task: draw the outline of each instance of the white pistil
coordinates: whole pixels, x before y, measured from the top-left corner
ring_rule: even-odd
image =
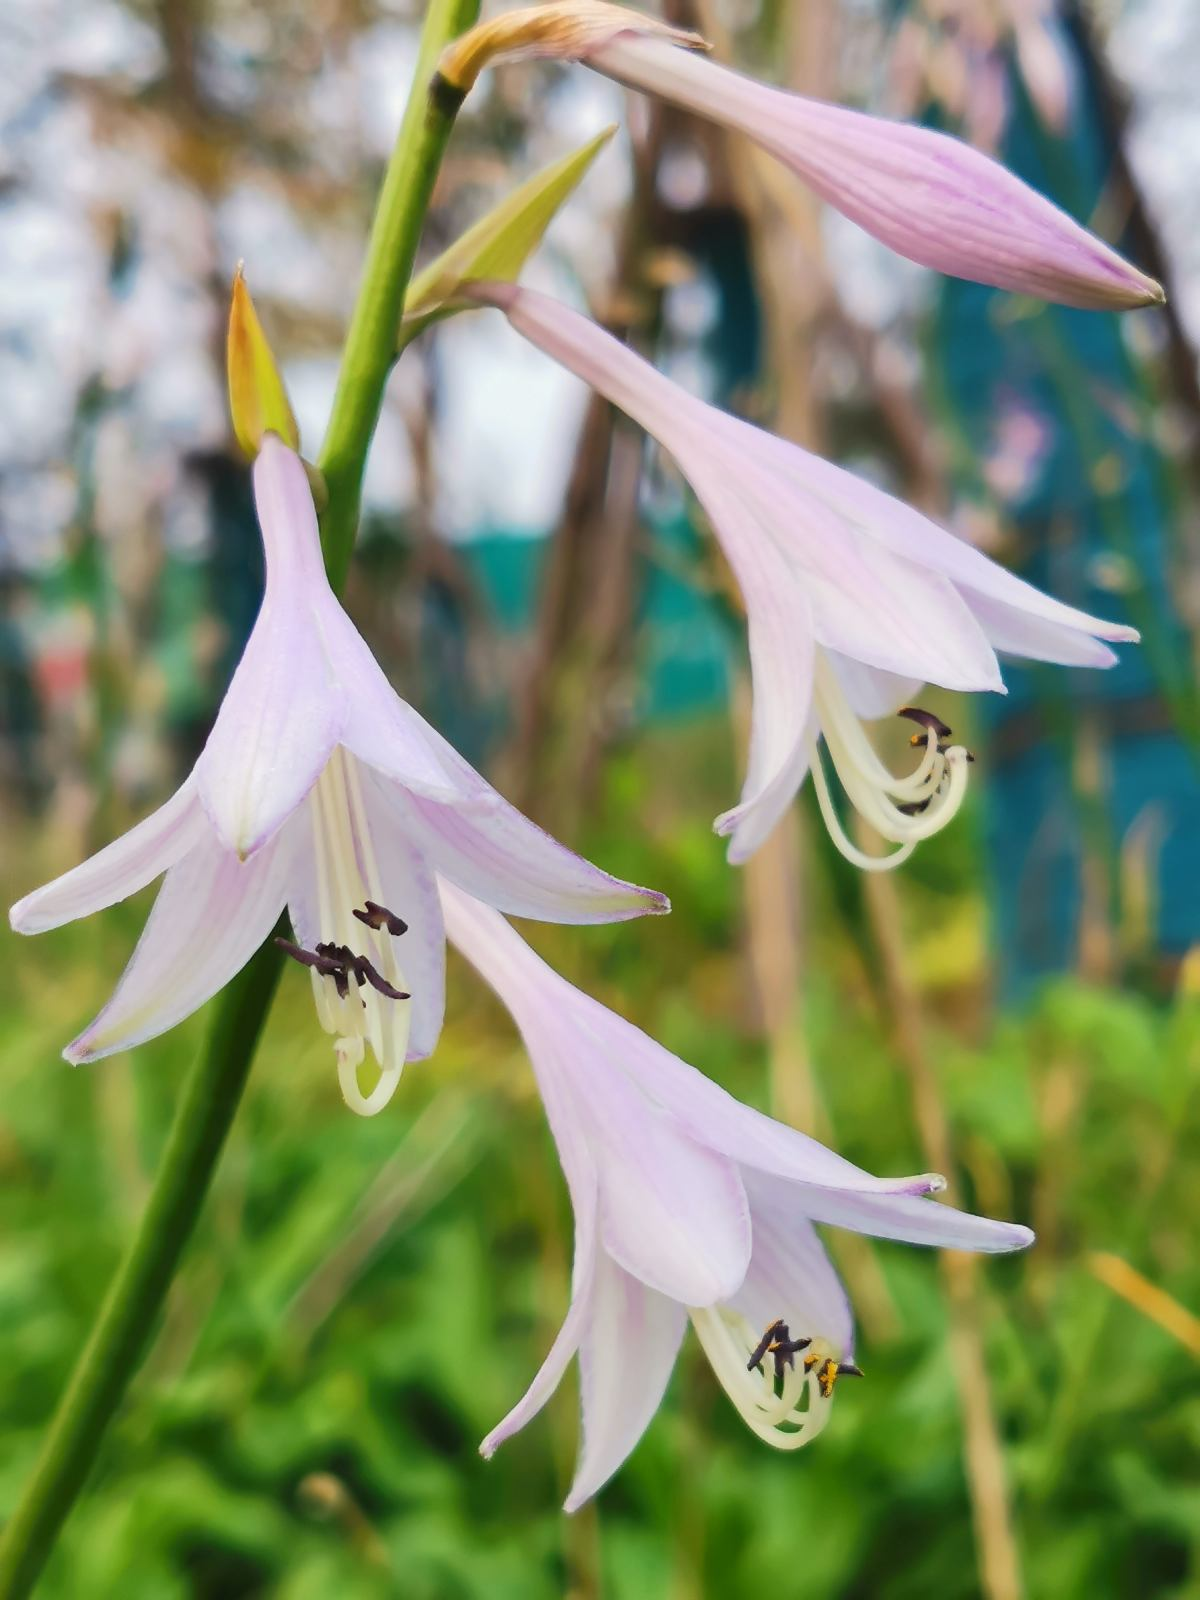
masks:
[[[690,1310],[692,1323],[718,1380],[752,1432],[777,1449],[794,1450],[812,1441],[826,1427],[832,1407],[833,1380],[827,1380],[828,1393],[823,1392],[820,1375],[830,1360],[836,1365],[837,1354],[826,1340],[815,1337],[809,1346],[793,1355],[794,1366],[786,1366],[781,1380],[775,1377],[773,1356],[764,1355],[760,1369],[748,1370],[747,1364],[758,1343],[758,1335],[744,1318],[724,1305]]]
[[[381,904],[385,896],[367,820],[355,758],[336,748],[314,788],[310,801],[317,884],[320,941],[346,946],[365,957],[393,988],[408,989],[396,953],[396,942],[385,927],[375,931],[352,915],[369,900]],[[334,1035],[339,1082],[346,1104],[359,1115],[371,1116],[382,1110],[393,1096],[405,1064],[412,1002],[380,995],[370,984],[359,985],[350,971],[347,994],[339,995],[333,978],[312,971],[312,982],[319,1020],[326,1031]],[[368,1043],[379,1067],[379,1079],[373,1089],[364,1095],[358,1078]]]
[[[886,856],[874,856],[860,849],[847,835],[832,797],[818,738],[812,740],[810,752],[813,781],[822,817],[837,848],[851,863],[867,871],[889,870],[909,858],[918,843],[944,828],[958,812],[966,795],[970,756],[960,744],[942,750],[936,727],[926,728],[922,759],[913,772],[897,777],[881,761],[839,683],[831,665],[818,650],[815,663],[814,700],[819,731],[842,788],[853,809],[882,837],[899,848]]]

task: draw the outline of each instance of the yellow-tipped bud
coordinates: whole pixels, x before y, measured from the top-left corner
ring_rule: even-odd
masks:
[[[265,433],[274,432],[293,450],[299,450],[299,431],[276,363],[246,285],[243,269],[240,263],[234,277],[227,342],[227,363],[230,406],[234,431],[240,445],[250,459],[257,457]]]
[[[688,48],[704,50],[711,48],[700,34],[674,27],[650,16],[604,0],[553,0],[549,3],[512,10],[472,28],[447,47],[439,62],[439,77],[452,91],[465,96],[485,68],[501,61],[538,58],[579,60],[620,33],[649,34]]]

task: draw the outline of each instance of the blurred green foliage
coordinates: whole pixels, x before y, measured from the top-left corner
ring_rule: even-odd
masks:
[[[821,1443],[792,1457],[768,1451],[744,1430],[689,1339],[661,1415],[596,1507],[562,1517],[577,1428],[573,1383],[489,1464],[476,1444],[530,1381],[567,1303],[572,1219],[521,1046],[499,1006],[455,960],[448,1031],[433,1061],[413,1067],[388,1113],[365,1123],[344,1112],[303,973],[287,973],[244,1109],[160,1331],[43,1582],[46,1597],[136,1600],[378,1600],[537,1600],[567,1594],[645,1600],[715,1597],[966,1597],[979,1593],[958,1410],[937,1261],[905,1246],[834,1246],[858,1307],[866,1382],[845,1390]],[[1200,1307],[1195,1101],[1200,1011],[1062,982],[1024,1016],[986,1020],[975,975],[946,979],[939,929],[980,929],[970,829],[928,846],[920,872],[902,883],[914,957],[930,1003],[939,1084],[955,1133],[965,1203],[1034,1223],[1041,1241],[1027,1256],[981,1263],[979,1305],[1030,1595],[1200,1595],[1200,1389],[1195,1354],[1096,1279],[1088,1255],[1110,1250],[1186,1306]],[[140,1205],[202,1017],[128,1056],[72,1071],[56,1052],[102,999],[135,939],[145,907],[134,903],[34,941],[9,941],[0,1054],[0,1394],[7,1434],[0,1465],[0,1514],[11,1505]],[[721,726],[649,740],[615,760],[587,850],[613,870],[667,889],[676,907],[669,924],[526,932],[568,973],[744,1098],[767,1105],[769,1076],[740,934],[742,878],[727,868],[695,793],[720,785],[729,761]],[[891,1046],[855,897],[819,859],[811,874],[809,991],[804,1019],[830,1138],[851,1159],[882,1172],[922,1168],[906,1075]],[[12,834],[4,876],[24,890],[28,871]]]

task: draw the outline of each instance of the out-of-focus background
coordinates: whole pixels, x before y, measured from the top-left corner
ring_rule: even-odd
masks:
[[[531,933],[565,971],[724,1084],[882,1172],[944,1167],[963,1203],[1037,1227],[1034,1252],[981,1265],[843,1237],[831,1241],[858,1310],[866,1382],[840,1392],[833,1423],[812,1451],[776,1456],[747,1433],[690,1345],[650,1434],[596,1507],[561,1517],[577,1430],[572,1385],[490,1465],[475,1445],[529,1381],[567,1304],[570,1211],[527,1067],[507,1018],[456,963],[445,1042],[375,1122],[344,1115],[302,973],[286,975],[243,1114],[161,1330],[44,1582],[45,1595],[130,1600],[806,1597],[1200,1596],[1200,1188],[1196,1175],[1200,882],[1198,465],[1200,461],[1200,14],[1191,0],[667,0],[667,15],[707,31],[724,57],[791,86],[952,128],[998,154],[1170,284],[1171,309],[1116,318],[1053,310],[928,276],[891,257],[737,142],[577,71],[513,67],[480,86],[460,119],[425,248],[445,243],[518,179],[616,119],[624,129],[554,227],[530,279],[589,307],[685,383],[890,485],[1063,598],[1138,624],[1146,641],[1108,675],[1014,669],[1003,704],[938,707],[971,731],[978,780],[967,813],[894,878],[863,880],[834,856],[806,800],[747,871],[728,870],[709,821],[736,794],[746,703],[744,643],[729,584],[670,465],[487,312],[446,324],[409,353],[389,389],[348,605],[402,691],[535,816],[617,872],[671,894],[670,923]],[[261,564],[244,467],[229,440],[221,356],[229,278],[241,257],[315,455],[375,188],[412,71],[417,4],[394,0],[8,0],[0,17],[0,872],[8,901],[110,838],[166,795],[197,751],[257,606]],[[7,937],[0,963],[0,1515],[10,1505],[145,1193],[201,1017],[128,1057],[72,1072],[57,1052],[107,993],[137,936],[147,898],[33,942]]]

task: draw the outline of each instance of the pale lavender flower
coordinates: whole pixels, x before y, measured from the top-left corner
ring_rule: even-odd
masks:
[[[268,434],[254,467],[254,487],[266,557],[264,603],[205,748],[180,789],[163,807],[83,864],[18,902],[9,915],[17,932],[36,933],[98,911],[167,874],[134,954],[110,1002],[64,1053],[72,1063],[92,1060],[159,1035],[202,1005],[246,963],[287,905],[302,959],[310,966],[319,1022],[334,1036],[342,1092],[353,1109],[367,1115],[387,1104],[406,1060],[428,1055],[440,1031],[444,1001],[444,933],[434,871],[511,914],[571,923],[613,921],[669,909],[663,896],[613,878],[567,850],[514,809],[394,691],[328,585],[305,465],[278,438]],[[378,1082],[364,1095],[357,1077],[368,1044],[379,1067]]]
[[[1161,286],[997,162],[949,135],[807,98],[756,82],[659,36],[640,33],[634,16],[625,28],[590,41],[583,60],[606,75],[745,134],[788,167],[827,202],[898,253],[934,271],[1081,308],[1124,309],[1165,300]]]
[[[441,892],[448,936],[508,1006],[527,1046],[573,1202],[576,1232],[571,1305],[554,1344],[526,1394],[480,1446],[485,1457],[527,1423],[552,1395],[573,1356],[579,1356],[583,1421],[581,1453],[566,1509],[575,1510],[602,1486],[632,1451],[660,1404],[689,1318],[722,1386],[754,1433],[779,1449],[794,1449],[813,1440],[827,1424],[837,1380],[853,1367],[853,1313],[812,1224],[828,1224],[883,1238],[971,1251],[1004,1252],[1026,1247],[1034,1236],[1024,1227],[977,1217],[925,1198],[945,1186],[936,1175],[877,1179],[800,1133],[743,1105],[629,1023],[579,991],[544,964],[498,914],[444,883]]]
[[[580,61],[622,83],[745,134],[788,167],[819,195],[893,250],[936,271],[1084,308],[1120,309],[1164,301],[1162,287],[996,162],[957,139],[921,127],[883,119],[767,86],[722,67],[705,55],[703,38],[606,0],[551,0],[540,5],[510,10],[464,34],[448,47],[439,64],[442,81],[465,94],[486,64],[536,56]],[[1030,55],[1032,18],[1025,18],[1021,50]]]
[[[848,859],[868,869],[896,865],[955,815],[965,796],[970,756],[937,718],[907,704],[926,682],[954,690],[1004,692],[996,651],[1074,666],[1105,667],[1116,659],[1102,640],[1137,640],[1136,630],[1097,619],[1042,594],[918,512],[861,478],[689,395],[589,319],[551,298],[510,285],[470,285],[470,297],[502,308],[516,330],[620,407],[669,451],[696,493],[741,587],[747,613],[754,699],[748,770],[739,804],[716,819],[717,832],[730,836],[729,860],[742,863],[761,845],[811,770],[822,814],[837,846]],[[919,762],[913,772],[897,777],[880,760],[861,723],[899,711],[915,723]],[[833,802],[819,740],[851,805],[896,851],[881,858],[864,853],[848,836]]]

